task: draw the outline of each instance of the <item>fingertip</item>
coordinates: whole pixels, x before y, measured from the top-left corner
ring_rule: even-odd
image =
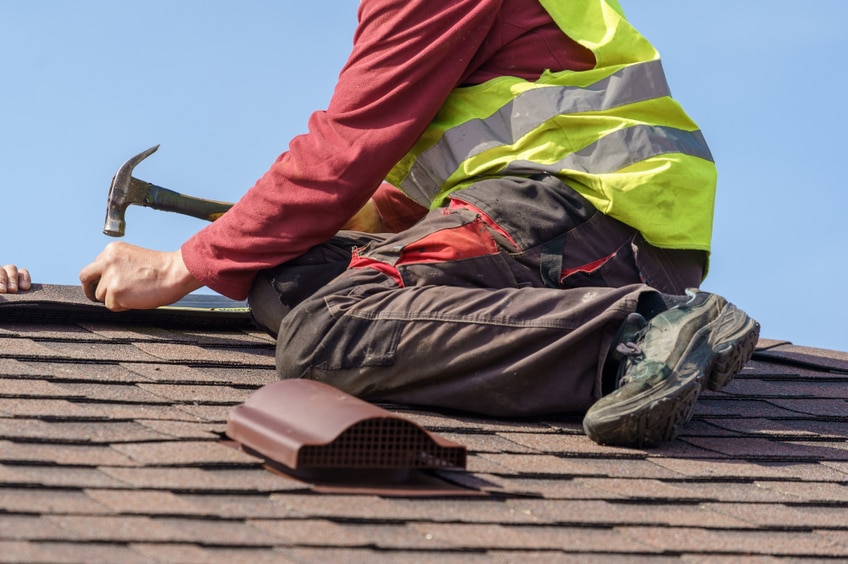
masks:
[[[99,301],[96,296],[96,293],[98,285],[97,282],[92,282],[82,281],[82,285],[83,291],[85,295],[90,301],[95,302]]]
[[[8,279],[8,276],[6,271],[6,267],[0,266],[0,293],[6,293],[8,289],[7,283]]]
[[[18,285],[19,289],[26,291],[31,289],[32,284],[32,280],[30,272],[26,268],[19,270],[18,281]]]
[[[81,269],[78,275],[79,280],[83,285],[85,284],[88,277],[87,274],[88,265],[87,265]]]

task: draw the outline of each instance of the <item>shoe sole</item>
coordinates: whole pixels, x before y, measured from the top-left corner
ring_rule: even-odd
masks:
[[[590,410],[583,422],[584,429],[589,438],[600,444],[624,446],[649,447],[673,440],[693,415],[697,399],[703,387],[716,391],[731,382],[753,355],[759,336],[759,324],[732,304],[726,303],[718,317],[695,334],[674,370],[675,377],[668,386],[650,391],[647,396],[636,396],[615,409],[606,408],[595,414]]]
[[[731,382],[752,356],[759,338],[760,327],[758,323],[732,304],[728,303],[717,320],[719,326],[713,346],[715,353],[711,368],[707,373],[707,388],[713,391],[717,391]]]

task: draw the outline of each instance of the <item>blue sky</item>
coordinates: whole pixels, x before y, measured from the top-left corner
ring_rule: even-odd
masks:
[[[310,112],[326,107],[337,75],[349,51],[356,20],[357,0],[315,4],[270,1],[150,0],[142,3],[84,0],[74,2],[33,0],[26,2],[0,1],[0,71],[3,77],[0,110],[0,205],[5,242],[0,248],[0,262],[29,266],[36,282],[76,285],[78,272],[112,240],[101,233],[109,184],[116,169],[129,157],[157,143],[162,147],[136,169],[136,177],[189,194],[233,202],[260,177],[293,136],[304,132]],[[844,54],[848,49],[848,1],[812,0],[801,4],[784,0],[716,0],[696,3],[677,0],[621,0],[628,17],[661,51],[674,95],[702,127],[718,163],[720,175],[710,274],[703,288],[723,294],[761,321],[764,336],[803,345],[848,351],[847,302],[842,296],[848,238],[848,198],[844,173],[846,141]],[[126,242],[161,250],[173,250],[204,224],[201,220],[139,208],[128,210]]]

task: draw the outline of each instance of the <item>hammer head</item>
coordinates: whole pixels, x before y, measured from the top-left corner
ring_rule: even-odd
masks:
[[[115,237],[122,237],[125,233],[125,211],[130,204],[143,204],[147,195],[147,191],[142,183],[137,182],[132,176],[132,171],[139,163],[157,150],[160,146],[157,145],[140,153],[129,159],[121,166],[113,177],[107,202],[107,212],[103,232],[107,235]]]

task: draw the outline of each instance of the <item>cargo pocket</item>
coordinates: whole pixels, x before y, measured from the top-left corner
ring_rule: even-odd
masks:
[[[355,368],[392,366],[395,362],[398,344],[404,323],[402,319],[374,318],[365,318],[356,316],[344,315],[331,326],[314,355],[314,366],[321,370],[342,370]]]
[[[605,287],[616,288],[631,284],[641,283],[639,272],[635,265],[632,239],[622,244],[611,254],[580,266],[561,270],[560,287],[565,288]]]
[[[632,244],[637,232],[632,228],[604,214],[596,213],[591,218],[554,238],[540,245],[540,271],[545,286],[555,288],[604,287],[616,287],[639,282],[639,273],[635,265]]]

